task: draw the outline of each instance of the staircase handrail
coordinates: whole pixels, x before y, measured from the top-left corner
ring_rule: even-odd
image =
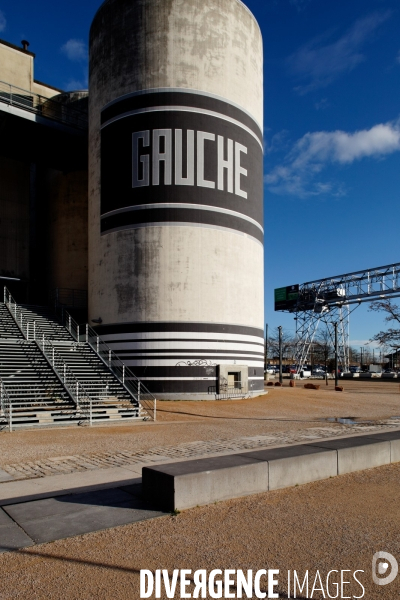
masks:
[[[80,342],[81,331],[80,326],[75,319],[74,319],[62,306],[60,310],[61,314],[61,323],[69,332],[76,341]]]
[[[23,328],[23,317],[21,309],[19,309],[20,319],[18,319],[18,305],[11,294],[6,286],[4,286],[4,303],[15,322],[17,326],[23,335],[24,339],[27,339],[27,335]],[[14,309],[11,307],[14,306]]]
[[[109,369],[117,378],[126,390],[134,397],[136,397],[138,403],[155,422],[156,420],[156,398],[148,389],[145,385],[104,341],[100,337],[93,328],[87,325],[85,334],[87,342],[95,352],[99,356]]]
[[[36,341],[36,337],[43,335],[43,330],[40,325],[35,319],[31,319],[26,315],[24,313],[11,294],[6,286],[4,286],[4,302],[16,324],[25,339],[29,341]],[[77,328],[77,334],[79,338],[79,326],[72,318],[72,320]],[[69,330],[73,338],[76,339],[76,334],[69,327]],[[58,343],[69,343],[69,340],[57,340]],[[64,323],[61,324],[65,327]]]
[[[93,396],[96,394],[91,395],[77,378],[69,366],[64,360],[60,353],[58,353],[52,342],[43,335],[41,340],[37,339],[36,343],[45,358],[48,362],[73,401],[77,409],[82,412],[85,417],[91,421]]]
[[[140,408],[143,408],[150,418],[156,421],[156,398],[148,389],[145,385],[123,362],[89,324],[84,325],[84,331],[67,311],[61,310],[61,319],[63,324],[78,342],[84,341],[88,344],[105,365],[115,376],[132,398],[138,403]]]
[[[156,421],[156,399],[141,380],[125,365],[113,350],[100,338],[95,330],[87,324],[84,327],[84,332],[82,333],[83,327],[78,324],[69,313],[62,308],[61,311],[61,323],[69,332],[74,339],[78,342],[84,341],[88,344],[103,363],[114,375],[126,391],[130,396],[134,402],[138,403],[139,409],[143,409],[149,417]],[[30,325],[32,324],[34,333],[34,339],[51,366],[52,366],[45,353],[38,342],[40,335],[37,335],[35,321],[23,320],[23,313],[14,299],[6,286],[4,286],[4,302],[22,334],[25,340],[29,340]],[[70,390],[66,388],[73,401],[75,401],[71,394]],[[58,373],[53,369],[62,383],[63,383]],[[43,333],[42,339],[46,339]]]
[[[7,423],[10,431],[11,433],[13,429],[12,412],[12,401],[9,395],[6,387],[4,382],[2,378],[0,378],[0,416],[3,416]]]

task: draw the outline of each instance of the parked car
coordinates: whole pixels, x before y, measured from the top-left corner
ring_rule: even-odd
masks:
[[[312,375],[314,376],[325,377],[325,373],[326,374],[324,369],[320,367],[319,367],[312,369]]]
[[[304,366],[299,372],[300,377],[303,378],[310,378],[312,373],[310,368],[306,366]]]

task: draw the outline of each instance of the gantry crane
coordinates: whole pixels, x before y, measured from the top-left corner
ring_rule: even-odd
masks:
[[[338,362],[346,373],[349,369],[349,326],[351,305],[358,305],[364,302],[369,302],[386,298],[400,297],[400,262],[388,265],[369,269],[275,289],[275,310],[294,313],[296,322],[296,340],[295,361],[298,373],[307,362],[316,333],[321,322],[326,324],[332,344],[334,345],[334,328],[337,323],[338,341]]]

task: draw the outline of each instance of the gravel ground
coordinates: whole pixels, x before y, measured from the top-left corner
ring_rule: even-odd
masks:
[[[357,575],[365,590],[365,596],[348,571],[343,578],[353,583],[345,586],[343,597],[392,600],[400,596],[400,576],[391,584],[379,587],[372,583],[371,571],[372,555],[384,549],[400,559],[400,463],[293,488],[266,493],[184,511],[176,516],[170,516],[47,544],[0,556],[0,596],[2,600],[15,599],[87,600],[139,599],[139,569],[192,569],[279,569],[279,589],[287,599],[287,571],[296,569],[302,580],[307,569],[312,582],[318,569],[324,586],[325,596],[319,591],[297,594],[298,598],[326,598],[326,576],[330,570],[364,570]],[[331,596],[335,598],[335,588],[330,587]]]
[[[157,423],[146,423],[142,422],[125,425],[97,427],[70,427],[55,429],[20,430],[10,434],[6,431],[0,432],[0,466],[55,457],[86,454],[128,452],[197,441],[206,441],[220,439],[231,439],[247,436],[266,435],[271,432],[294,431],[311,427],[321,427],[327,418],[352,416],[367,419],[384,419],[400,415],[400,385],[392,382],[350,381],[344,383],[345,391],[341,393],[333,391],[333,381],[327,387],[322,380],[320,390],[307,390],[302,387],[289,388],[286,380],[283,388],[269,388],[269,394],[250,400],[187,402],[158,402]]]
[[[312,581],[318,569],[324,582],[331,569],[365,570],[358,576],[366,591],[363,597],[361,587],[354,582],[344,588],[343,596],[391,600],[400,596],[400,576],[389,586],[374,586],[371,576],[372,554],[382,550],[390,552],[400,561],[400,463],[324,481],[193,509],[180,514],[59,541],[0,556],[0,599],[120,600],[139,598],[139,569],[252,569],[274,568],[280,570],[279,580],[282,597],[287,597],[286,585],[287,571],[296,569],[303,579],[307,568]],[[398,383],[346,382],[344,393],[333,392],[332,384],[317,391],[296,387],[273,388],[268,395],[252,400],[216,402],[159,402],[158,422],[116,427],[74,428],[0,433],[1,464],[65,455],[129,451],[196,441],[256,435],[318,427],[328,418],[352,416],[365,420],[381,420],[400,415]],[[297,594],[298,598],[324,598],[321,591],[312,593]],[[335,597],[335,588],[329,591]]]

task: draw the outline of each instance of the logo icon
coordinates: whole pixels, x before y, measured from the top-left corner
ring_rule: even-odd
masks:
[[[374,554],[372,562],[372,577],[375,584],[381,586],[389,584],[395,579],[398,573],[398,562],[392,554],[382,551],[381,551]]]

